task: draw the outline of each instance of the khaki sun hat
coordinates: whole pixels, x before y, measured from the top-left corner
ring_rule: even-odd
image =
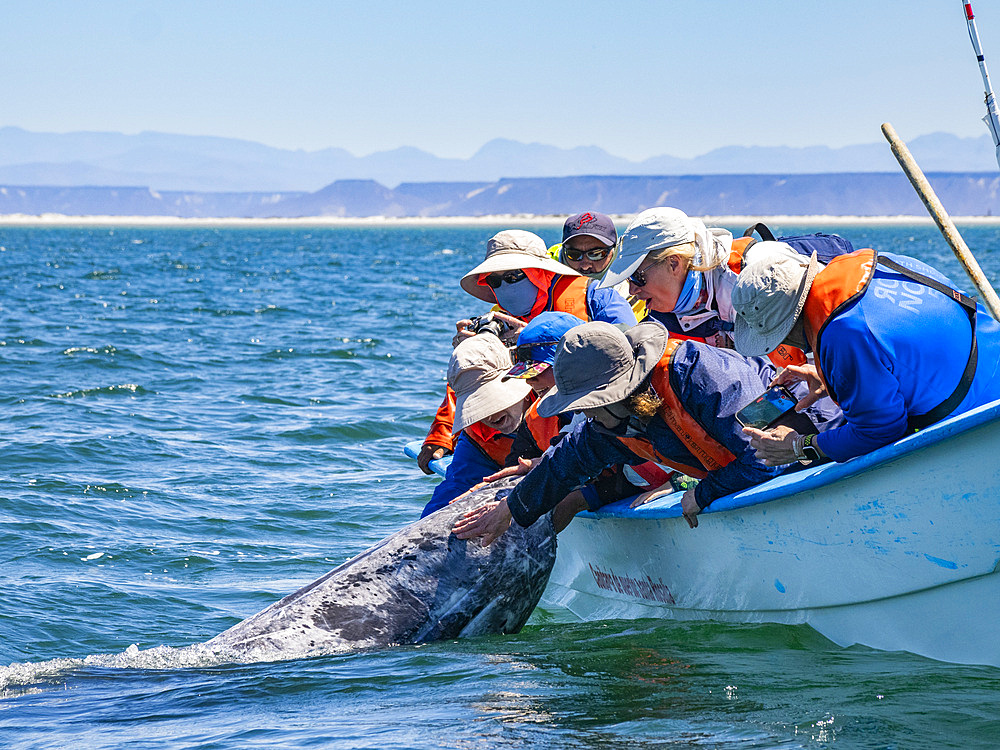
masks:
[[[543,240],[534,233],[523,230],[505,230],[494,235],[487,243],[487,248],[485,260],[463,276],[460,283],[463,289],[470,294],[486,302],[492,303],[496,301],[491,289],[480,285],[478,281],[481,274],[536,268],[553,272],[560,275],[581,276],[578,272],[551,257]]]
[[[617,403],[635,392],[662,357],[667,345],[668,333],[665,327],[655,322],[640,323],[625,331],[611,324],[599,321],[576,326],[565,333],[558,345],[553,364],[555,385],[538,404],[538,413],[544,417]]]
[[[734,341],[736,350],[746,356],[763,356],[775,350],[789,334],[801,314],[814,279],[821,267],[815,251],[809,259],[804,256],[791,257],[784,253],[776,253],[752,262],[741,271],[732,294],[732,304],[736,315],[734,325]]]
[[[508,350],[496,336],[484,334],[465,339],[454,349],[449,362],[447,381],[456,394],[455,418],[452,432],[455,434],[487,417],[510,408],[525,398],[532,390],[524,379],[502,379],[513,364]]]

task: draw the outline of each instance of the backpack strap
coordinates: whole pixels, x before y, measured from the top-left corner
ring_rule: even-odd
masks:
[[[743,236],[746,237],[751,237],[755,231],[757,232],[763,241],[775,241],[776,239],[772,231],[763,223],[758,222],[744,231]]]
[[[976,332],[976,321],[977,311],[976,304],[971,298],[959,291],[920,273],[911,270],[887,258],[878,256],[877,263],[931,288],[953,299],[961,305],[969,318],[972,331],[972,340],[969,357],[965,369],[955,390],[950,396],[926,414],[909,417],[908,427],[913,431],[923,429],[951,414],[968,394],[976,372],[978,356],[978,350]]]

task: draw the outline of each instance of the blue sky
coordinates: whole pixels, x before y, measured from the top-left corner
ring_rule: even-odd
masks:
[[[445,157],[465,157],[496,136],[565,147],[597,145],[616,155],[637,159],[660,154],[692,156],[726,145],[839,146],[880,141],[879,124],[890,120],[905,139],[940,130],[967,137],[985,134],[982,83],[967,32],[960,0],[786,2],[761,0],[594,2],[340,2],[336,0],[170,0],[36,0],[7,7],[0,34],[6,73],[0,83],[0,123],[38,131],[155,131],[243,138],[285,148],[344,147],[358,156],[409,144]],[[973,4],[987,57],[1000,87],[1000,3],[978,0]]]

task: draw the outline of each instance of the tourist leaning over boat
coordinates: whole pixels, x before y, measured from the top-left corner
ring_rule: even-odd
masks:
[[[569,216],[564,223],[561,242],[549,249],[550,255],[591,280],[591,284],[596,284],[603,279],[612,262],[618,239],[617,230],[611,217],[602,213],[590,211]],[[629,302],[638,321],[646,317],[646,306],[644,300],[629,295],[629,284],[627,280],[623,280],[611,287]]]
[[[468,293],[486,302],[494,303],[508,330],[505,337],[512,342],[521,328],[540,313],[547,311],[567,312],[582,320],[598,320],[629,325],[635,324],[635,316],[625,299],[612,289],[602,289],[567,266],[549,257],[544,241],[533,233],[521,230],[505,230],[488,240],[485,260],[462,277],[461,286]],[[454,408],[454,395],[449,389],[436,414],[418,457],[418,464],[424,473],[431,473],[429,462],[453,451],[452,427]],[[458,321],[454,344],[477,334],[470,319]]]
[[[584,323],[578,318],[568,313],[554,312],[544,312],[532,320],[519,334],[516,347],[512,350],[513,366],[503,375],[502,380],[521,379],[530,386],[538,399],[542,398],[555,384],[552,365],[559,340],[569,330]],[[535,400],[529,407],[515,437],[511,451],[503,465],[516,465],[519,459],[529,460],[540,457],[553,443],[570,422],[570,416],[556,415],[543,417],[536,411],[539,401]]]
[[[540,400],[555,386],[553,362],[559,340],[568,330],[582,324],[580,320],[566,313],[547,312],[539,315],[522,330],[513,355],[514,365],[504,378],[524,378]],[[601,505],[625,497],[633,496],[671,481],[671,475],[653,462],[647,462],[627,471],[621,466],[609,467],[584,487],[572,492],[560,502],[553,516],[553,523],[557,532],[561,531],[577,513],[589,506]],[[515,436],[511,451],[505,462],[505,469],[484,478],[484,482],[525,471],[545,453],[550,451],[573,426],[573,420],[582,421],[585,415],[565,413],[542,417],[536,409],[540,401],[536,400],[531,404]]]
[[[512,357],[514,364],[502,379],[520,378],[530,385],[537,398],[529,407],[516,435],[503,467],[517,470],[482,476],[484,482],[513,473],[520,473],[557,444],[572,426],[573,414],[560,414],[543,417],[537,412],[537,405],[555,384],[553,362],[559,340],[570,329],[584,323],[569,313],[544,312],[532,320],[520,333]],[[566,527],[575,515],[587,506],[582,492],[578,490],[563,499],[553,514],[553,524],[557,533]],[[599,477],[598,492],[605,494],[616,490],[621,481],[617,476]]]
[[[494,335],[485,333],[463,341],[453,350],[448,369],[448,383],[455,396],[455,409],[453,426],[456,436],[454,455],[442,482],[438,484],[422,513],[423,517],[442,507],[503,466],[513,444],[515,434],[533,397],[531,387],[522,379],[504,379],[512,364],[508,348]]]
[[[755,262],[744,269],[731,297],[736,311],[735,342],[738,350],[747,355],[765,355],[783,342],[815,353],[813,364],[788,367],[775,382],[806,381],[811,393],[795,407],[802,407],[827,394],[843,409],[845,424],[817,436],[804,436],[785,428],[766,434],[747,429],[761,458],[771,465],[827,457],[840,462],[876,449],[943,418],[1000,398],[1000,325],[937,270],[913,258],[865,249],[833,259],[823,268],[815,259],[778,257]]]
[[[750,237],[734,238],[728,230],[708,227],[699,219],[693,218],[676,208],[658,207],[645,210],[636,216],[622,234],[613,260],[602,282],[606,287],[628,280],[630,295],[645,302],[650,317],[664,324],[674,337],[695,339],[718,347],[733,348],[732,330],[735,317],[730,297],[745,258],[765,256],[775,251],[797,254],[788,244],[777,242],[756,242]],[[782,348],[771,358],[779,365],[805,361],[801,353]]]
[[[613,464],[636,465],[651,459],[701,479],[697,486],[684,492],[681,510],[692,528],[697,526],[697,514],[719,497],[765,481],[781,472],[756,458],[748,436],[743,433],[734,413],[760,395],[776,371],[768,359],[746,359],[736,352],[693,341],[668,339],[668,331],[656,322],[643,322],[624,332],[616,327],[597,321],[571,329],[560,342],[554,365],[556,386],[537,407],[542,416],[570,411],[583,411],[590,419],[580,424],[534,467],[503,502],[471,511],[453,529],[459,538],[481,537],[487,545],[506,530],[512,517],[521,526],[528,526],[572,491]],[[669,486],[639,496],[634,506],[674,490]]]

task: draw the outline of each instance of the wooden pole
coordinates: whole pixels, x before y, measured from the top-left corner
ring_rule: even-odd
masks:
[[[898,136],[891,124],[883,123],[881,127],[883,133],[890,144],[893,153],[946,240],[970,277],[979,294],[984,305],[996,320],[1000,320],[1000,299],[983,272],[980,266],[949,216],[905,144]]]

